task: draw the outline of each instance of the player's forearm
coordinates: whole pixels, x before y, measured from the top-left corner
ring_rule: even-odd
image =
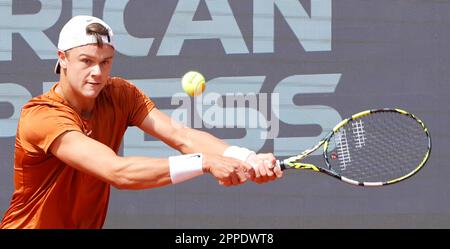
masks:
[[[117,162],[114,166],[110,177],[112,186],[121,189],[144,189],[164,186],[165,185],[171,184],[169,165],[169,160],[165,158],[126,157],[118,157]]]

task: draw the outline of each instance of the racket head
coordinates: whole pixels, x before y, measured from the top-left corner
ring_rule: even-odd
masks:
[[[336,177],[348,183],[361,186],[382,186],[397,183],[414,175],[425,165],[430,156],[431,150],[431,137],[427,128],[421,120],[409,112],[399,109],[378,109],[360,112],[344,120],[334,127],[332,131],[326,138],[323,155],[328,168],[320,171]]]

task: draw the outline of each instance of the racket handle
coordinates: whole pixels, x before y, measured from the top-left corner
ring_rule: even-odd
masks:
[[[276,166],[280,167],[280,168],[282,171],[286,169],[286,165],[285,165],[283,160],[276,160]]]

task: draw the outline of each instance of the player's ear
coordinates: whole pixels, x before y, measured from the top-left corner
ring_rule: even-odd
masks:
[[[67,53],[63,52],[65,51],[58,50],[57,55],[58,55],[60,67],[63,69],[67,68]]]

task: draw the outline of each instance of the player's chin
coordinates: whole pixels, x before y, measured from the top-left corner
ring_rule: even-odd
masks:
[[[85,96],[87,98],[96,98],[104,87],[104,84],[100,83],[101,84],[86,84],[83,90],[83,96]]]
[[[98,96],[101,91],[101,89],[99,90],[87,90],[83,91],[83,96],[86,98],[90,99],[94,99]]]

